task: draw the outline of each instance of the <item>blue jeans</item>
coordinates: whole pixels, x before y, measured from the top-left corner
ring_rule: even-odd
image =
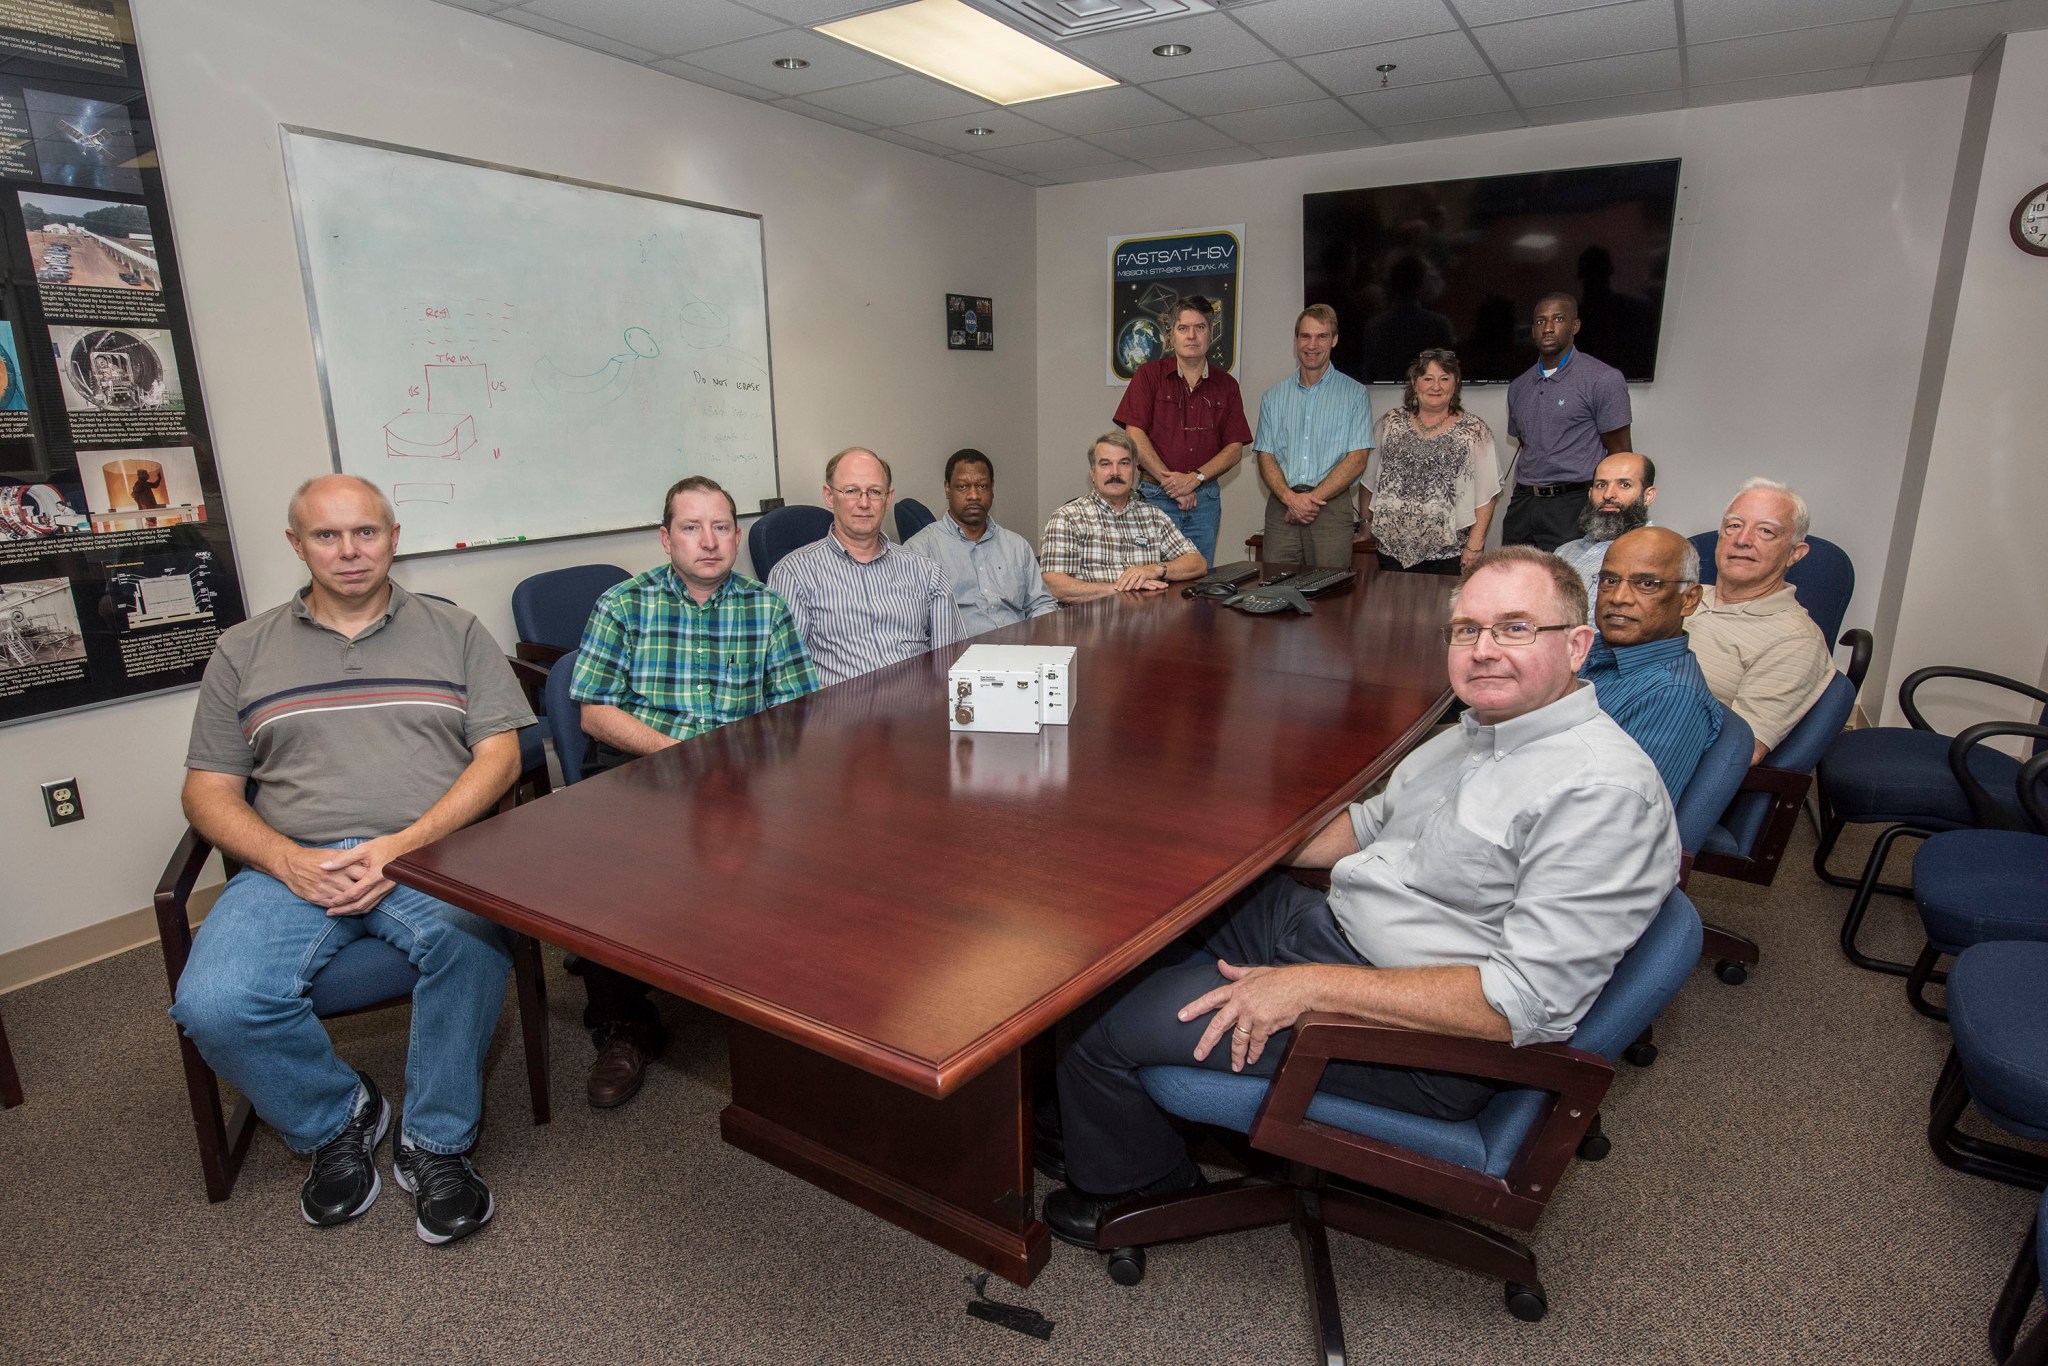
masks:
[[[1141,480],[1139,486],[1143,496],[1149,504],[1164,513],[1194,545],[1211,567],[1216,563],[1215,549],[1220,526],[1220,486],[1213,479],[1198,486],[1194,509],[1182,509],[1176,500],[1165,493],[1158,484],[1149,480]]]
[[[466,1152],[474,1143],[482,1112],[482,1064],[502,1007],[511,962],[509,930],[408,887],[398,886],[367,914],[332,917],[265,873],[249,869],[231,879],[200,929],[170,1012],[214,1070],[240,1090],[294,1151],[311,1152],[340,1135],[358,1094],[356,1072],[339,1058],[308,997],[311,979],[347,944],[370,935],[401,949],[420,974],[414,992],[406,1071],[403,1136],[422,1149],[444,1154]],[[364,841],[351,839],[330,847],[349,848]]]

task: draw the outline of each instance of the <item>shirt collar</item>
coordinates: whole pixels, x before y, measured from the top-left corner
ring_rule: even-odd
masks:
[[[1760,599],[1734,604],[1720,603],[1715,585],[1704,585],[1702,608],[1754,616],[1769,616],[1791,610],[1798,606],[1795,589],[1789,582],[1776,591]]]
[[[404,603],[411,600],[412,595],[394,580],[389,580],[390,593],[385,610],[382,615],[353,638],[358,640],[389,623]],[[324,630],[332,630],[313,616],[308,605],[311,588],[310,583],[293,596],[290,605],[291,615]]]
[[[1314,385],[1304,384],[1301,379],[1301,372],[1298,364],[1296,369],[1291,377],[1298,390],[1305,393],[1312,392],[1328,384],[1334,375],[1338,373],[1333,365],[1326,366],[1320,379]]]
[[[825,539],[833,551],[848,561],[857,564],[863,563],[853,556],[850,550],[838,535],[835,527],[829,528]],[[880,537],[880,549],[874,559],[865,563],[875,563],[886,559],[894,547],[885,534]]]
[[[970,546],[989,542],[999,528],[992,520],[986,524],[983,535],[978,541],[967,535],[949,511],[940,517],[938,524],[955,538]]]
[[[1091,487],[1086,496],[1100,506],[1108,515],[1115,517],[1128,514],[1140,497],[1134,490],[1127,497],[1121,512],[1112,507],[1098,490]]]
[[[1181,382],[1184,388],[1189,388],[1190,392],[1198,388],[1210,378],[1210,366],[1205,356],[1200,374],[1194,386],[1186,386],[1185,382],[1180,375],[1177,356],[1170,354],[1164,358],[1169,368],[1169,372],[1174,379]]]
[[[1504,756],[1524,746],[1563,732],[1592,719],[1600,713],[1594,690],[1591,686],[1576,686],[1572,692],[1548,705],[1495,725],[1485,725],[1477,722],[1468,710],[1460,719],[1468,748],[1472,753]]]
[[[1640,669],[1670,662],[1678,656],[1689,652],[1689,639],[1682,633],[1674,637],[1616,648],[1609,645],[1604,638],[1596,635],[1587,663],[1588,671],[1597,664],[1609,666],[1624,674]]]
[[[737,570],[728,572],[712,595],[703,603],[699,605],[691,595],[671,561],[661,567],[662,573],[660,582],[664,590],[680,603],[693,608],[709,608],[733,591]]]
[[[1557,366],[1545,372],[1539,357],[1538,364],[1539,375],[1545,378],[1552,378],[1561,373],[1576,355],[1576,347],[1571,347],[1560,357]]]

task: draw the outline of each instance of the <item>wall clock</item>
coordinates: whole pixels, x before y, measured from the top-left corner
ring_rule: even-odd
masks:
[[[2026,193],[2014,208],[2010,222],[2010,231],[2013,241],[2021,250],[2037,256],[2048,257],[2048,183]]]

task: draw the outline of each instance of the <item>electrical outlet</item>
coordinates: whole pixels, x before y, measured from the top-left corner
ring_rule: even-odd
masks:
[[[40,784],[49,824],[55,826],[82,820],[83,811],[76,779],[68,778]]]

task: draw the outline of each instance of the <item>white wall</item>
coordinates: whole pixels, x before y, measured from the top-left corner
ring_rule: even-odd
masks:
[[[1961,663],[2048,687],[2048,572],[2043,569],[2042,513],[2048,510],[2048,463],[2041,452],[2048,427],[2048,386],[2043,383],[2042,345],[2048,313],[2048,259],[2022,253],[2009,238],[2009,217],[2021,197],[2048,179],[2048,30],[2009,35],[2000,62],[1978,78],[1994,91],[1972,203],[1966,204],[1967,247],[1953,301],[1954,318],[1917,509],[1901,508],[1912,520],[1912,557],[1907,561],[1895,624],[1891,677],[1895,682],[1919,667]],[[2031,720],[2039,709],[2007,694],[1944,682],[1921,694],[1930,721],[1947,732],[1994,715]],[[1902,724],[1894,695],[1885,699],[1887,724]]]
[[[1656,384],[1631,386],[1635,439],[1660,465],[1659,521],[1690,533],[1711,527],[1740,479],[1763,472],[1801,487],[1815,508],[1815,531],[1846,546],[1860,573],[1848,624],[1870,625],[1889,542],[1968,81],[1955,79],[1631,117],[1054,188],[1039,191],[1039,309],[1046,326],[1039,356],[1040,499],[1047,509],[1082,490],[1082,447],[1109,423],[1119,392],[1104,383],[1106,241],[1110,235],[1244,221],[1246,230],[1239,379],[1254,417],[1259,394],[1292,369],[1291,326],[1301,302],[1303,192],[1682,156],[1684,181]],[[1220,558],[1230,559],[1261,523],[1264,497],[1248,459],[1226,483]],[[1505,443],[1505,385],[1467,390],[1467,401]],[[1398,388],[1375,388],[1375,410],[1398,400]]]
[[[996,456],[1028,522],[1035,483],[1033,192],[1029,188],[421,0],[139,0],[134,6],[204,385],[249,601],[257,610],[283,600],[304,578],[280,533],[289,490],[331,464],[278,142],[280,124],[300,125],[757,212],[764,215],[783,495],[816,503],[824,458],[846,444],[869,444],[894,462],[899,490],[936,504],[944,456],[970,443]],[[0,861],[11,871],[0,913],[0,953],[141,908],[181,826],[176,799],[193,694],[189,691],[0,730]],[[510,587],[528,572],[600,559],[642,569],[660,557],[652,532],[422,559],[399,567],[404,583],[462,601],[508,644]],[[991,295],[1001,327],[994,355],[946,352],[941,327],[946,290]],[[79,778],[88,819],[53,831],[45,825],[35,783],[64,775]]]

